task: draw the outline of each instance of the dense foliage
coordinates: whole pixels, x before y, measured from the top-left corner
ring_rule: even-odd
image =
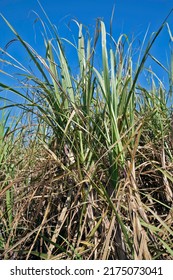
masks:
[[[169,27],[165,21],[157,32],[153,34],[145,49],[140,49],[138,61],[133,61],[133,45],[124,34],[116,41],[106,31],[104,22],[97,20],[94,38],[90,38],[88,30],[84,30],[83,25],[76,22],[79,30],[77,45],[70,41],[59,37],[55,28],[47,17],[49,29],[46,29],[46,24],[40,19],[44,31],[45,57],[42,56],[27,43],[20,36],[4,17],[6,23],[12,31],[30,59],[30,64],[26,67],[8,52],[8,44],[0,61],[8,70],[2,73],[14,81],[7,84],[1,83],[1,111],[3,112],[0,125],[0,259],[147,259],[173,259],[173,149],[172,121],[169,107],[171,98],[172,78],[171,66],[168,72],[170,84],[168,89],[151,70],[145,69],[145,63],[151,52],[152,47],[163,28]],[[66,43],[75,51],[78,62],[78,71],[73,71],[65,50]],[[140,75],[147,71],[149,76],[147,86],[140,84]],[[10,110],[15,107],[20,114],[11,121]],[[98,57],[97,46],[101,51],[101,67],[97,66]],[[164,67],[157,59],[153,58],[158,67]],[[18,97],[19,102],[14,103],[14,95]],[[8,98],[3,98],[6,91]]]

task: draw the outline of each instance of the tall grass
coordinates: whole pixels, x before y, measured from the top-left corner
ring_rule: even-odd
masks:
[[[168,106],[169,95],[160,79],[150,70],[150,89],[140,84],[139,77],[145,70],[145,63],[149,55],[159,67],[164,67],[150,52],[155,41],[166,24],[167,17],[160,28],[151,38],[145,50],[141,49],[137,65],[132,57],[133,45],[126,35],[121,35],[117,41],[107,32],[103,21],[97,20],[94,38],[92,39],[82,25],[75,21],[79,30],[77,44],[59,37],[55,27],[45,13],[48,26],[40,19],[44,32],[45,57],[43,57],[27,43],[3,16],[2,17],[28,55],[32,64],[27,67],[10,55],[7,48],[3,52],[1,63],[11,68],[2,74],[18,78],[18,87],[0,83],[1,90],[19,97],[25,101],[15,103],[2,96],[1,99],[8,103],[0,108],[7,111],[16,105],[23,112],[15,127],[8,128],[9,141],[4,142],[4,136],[0,138],[1,156],[1,182],[0,197],[1,201],[0,216],[0,247],[1,258],[12,259],[173,259],[172,237],[172,207],[173,197],[171,117]],[[65,51],[65,44],[76,50],[76,58],[78,62],[78,73],[71,68]],[[98,43],[101,48],[101,69],[97,67],[95,61]],[[8,121],[1,119],[2,136]],[[12,70],[19,71],[17,75],[11,74]],[[108,48],[107,41],[112,42]]]

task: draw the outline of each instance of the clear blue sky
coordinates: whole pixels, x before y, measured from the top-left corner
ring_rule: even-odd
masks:
[[[116,39],[122,33],[126,33],[130,38],[133,34],[138,36],[142,40],[149,25],[150,25],[149,34],[157,30],[169,12],[173,7],[173,0],[79,0],[39,0],[51,20],[58,28],[60,35],[64,37],[69,36],[69,32],[66,25],[74,18],[86,25],[93,28],[97,18],[99,17],[103,19],[108,28],[113,7],[115,4],[115,9],[113,25],[113,33]],[[37,12],[43,18],[43,14],[38,4],[37,0],[0,0],[0,11],[10,22],[24,39],[40,52],[42,51],[39,40],[39,29],[34,22],[36,16],[33,11]],[[167,68],[167,56],[169,57],[170,53],[169,46],[169,36],[166,27],[156,42],[152,50],[152,54],[155,55]],[[14,36],[1,18],[0,19],[0,47],[4,47]],[[14,45],[10,47],[10,51],[20,59],[24,59],[22,52]],[[169,19],[170,26],[173,34],[173,13]],[[165,75],[162,72],[161,75]],[[0,65],[1,70],[2,65]]]
[[[85,24],[93,24],[97,17],[102,17],[108,24],[113,6],[115,3],[115,30],[129,32],[135,32],[135,33],[141,29],[146,29],[150,22],[154,29],[156,29],[173,6],[173,0],[80,0],[39,0],[52,20],[55,24],[59,25],[63,18],[67,16],[69,19],[76,17],[77,19]],[[16,28],[24,35],[26,30],[32,31],[31,26],[34,18],[31,14],[32,9],[40,14],[40,9],[37,0],[0,0],[0,12],[7,17]],[[1,22],[1,41],[4,35],[2,31],[5,28]]]

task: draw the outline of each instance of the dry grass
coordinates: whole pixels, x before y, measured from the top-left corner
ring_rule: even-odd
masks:
[[[78,169],[76,162],[72,166],[68,166],[68,162],[63,155],[66,154],[57,148],[57,155],[52,151],[44,146],[35,144],[34,147],[28,147],[20,151],[23,157],[20,169],[18,154],[13,161],[15,166],[19,165],[13,178],[9,178],[8,172],[1,177],[1,183],[9,181],[0,191],[1,204],[0,210],[1,216],[1,259],[12,259],[140,259],[172,259],[172,245],[173,241],[172,222],[172,196],[173,183],[169,178],[168,173],[172,178],[173,164],[167,161],[162,169],[163,160],[153,145],[149,143],[143,146],[138,146],[135,157],[131,155],[127,160],[118,182],[118,191],[112,190],[108,173],[107,158],[100,154],[101,160],[92,177],[83,169]],[[6,203],[6,195],[7,189],[13,192],[12,211],[12,221],[9,222]],[[13,159],[9,158],[10,165]]]

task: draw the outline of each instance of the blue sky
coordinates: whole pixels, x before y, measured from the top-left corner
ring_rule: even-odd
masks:
[[[173,6],[173,1],[171,0],[97,0],[85,0],[81,1],[75,0],[48,0],[40,0],[40,2],[54,23],[58,25],[62,21],[64,17],[72,18],[76,18],[84,24],[93,24],[98,16],[99,17],[103,18],[105,22],[109,23],[110,18],[113,5],[115,5],[115,22],[114,20],[115,27],[118,31],[133,32],[137,33],[141,28],[145,30],[150,22],[153,28],[156,29]],[[37,0],[0,0],[0,12],[10,20],[12,24],[16,26],[16,28],[20,29],[21,33],[29,29],[31,31],[30,25],[32,25],[33,19],[31,12],[33,10],[39,13],[40,9]],[[1,22],[1,29],[3,26]]]
[[[113,34],[115,38],[118,38],[121,33],[126,33],[130,39],[133,35],[138,36],[141,42],[147,29],[150,25],[149,34],[157,30],[167,15],[173,7],[173,0],[79,0],[40,0],[40,2],[53,23],[58,27],[59,34],[64,37],[70,36],[67,26],[71,21],[71,19],[75,19],[94,30],[95,21],[98,17],[103,19],[109,31],[109,25],[113,7],[115,4],[115,10],[113,24]],[[0,0],[0,11],[10,22],[24,39],[28,42],[42,54],[43,46],[41,43],[39,34],[40,32],[39,25],[35,24],[36,15],[33,10],[45,19],[37,1],[38,0]],[[152,50],[152,54],[168,68],[167,59],[170,54],[170,47],[169,49],[170,38],[166,28],[165,28],[157,40]],[[0,17],[0,47],[4,48],[7,43],[15,37]],[[21,60],[25,59],[25,56],[20,48],[15,44],[9,48],[11,53]],[[173,13],[168,20],[173,34]],[[165,73],[159,70],[156,70],[161,79],[165,79]],[[0,75],[1,83],[4,78]],[[0,69],[2,69],[3,65],[0,65]],[[73,29],[73,25],[69,26]]]

